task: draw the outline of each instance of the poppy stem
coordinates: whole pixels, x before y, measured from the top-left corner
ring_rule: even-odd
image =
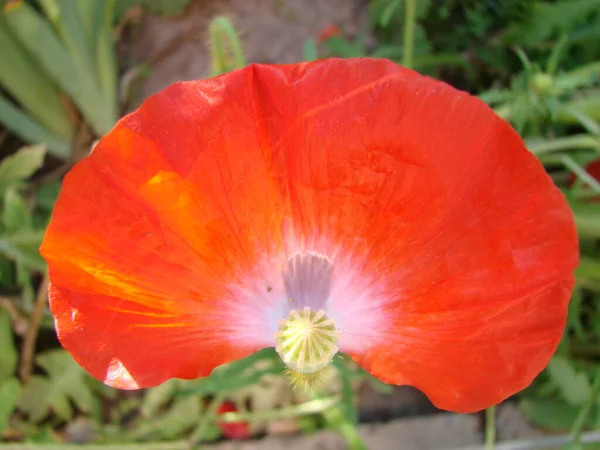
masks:
[[[574,444],[580,444],[583,431],[588,421],[590,414],[600,395],[600,371],[598,371],[592,387],[591,392],[586,403],[582,408],[579,413],[572,428],[571,433],[572,438],[571,442]]]
[[[405,0],[404,23],[403,55],[402,65],[407,68],[412,68],[413,64],[414,42],[415,29],[416,11],[416,0]]]
[[[600,150],[600,141],[597,137],[587,134],[578,134],[574,135],[547,140],[531,139],[526,141],[527,148],[534,154],[538,156],[545,155],[550,153],[585,149]]]
[[[368,450],[368,448],[360,435],[356,426],[348,422],[347,422],[338,427],[338,432],[342,435],[348,446],[348,450]]]
[[[492,407],[487,408],[485,414],[485,450],[493,450],[495,446],[496,437],[495,414],[495,406],[490,406]]]
[[[327,427],[338,432],[345,439],[348,450],[368,450],[368,448],[364,442],[357,428],[355,423],[351,422],[346,415],[342,406],[338,405],[323,412],[323,417],[327,423]]]

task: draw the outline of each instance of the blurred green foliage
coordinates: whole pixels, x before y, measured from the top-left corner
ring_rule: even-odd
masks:
[[[296,418],[299,428],[312,431],[325,427],[341,432],[353,448],[361,448],[356,433],[356,382],[368,382],[379,390],[388,390],[342,356],[335,361],[335,378],[341,387],[336,395],[316,391],[315,397],[286,407],[275,405],[247,408],[247,399],[257,399],[268,380],[281,376],[282,366],[272,349],[216,369],[211,377],[192,381],[172,380],[156,388],[131,395],[115,391],[90,378],[53,340],[34,354],[35,372],[26,384],[17,377],[20,344],[35,307],[36,290],[46,265],[37,252],[60,186],[60,178],[52,175],[48,156],[69,159],[83,127],[94,137],[104,134],[118,118],[118,62],[114,53],[113,26],[131,6],[140,6],[160,15],[182,14],[190,0],[33,0],[9,2],[0,18],[0,122],[29,145],[0,160],[0,438],[50,444],[64,441],[112,443],[174,441],[174,448],[188,449],[191,442],[218,440],[223,434],[215,419],[220,402],[233,399],[240,411],[224,414],[219,421],[259,423],[269,419]],[[600,173],[588,173],[587,166],[600,157],[600,0],[421,0],[416,3],[414,33],[406,43],[406,0],[370,0],[368,27],[356,36],[335,34],[321,44],[309,39],[304,46],[307,61],[327,56],[378,56],[402,62],[409,44],[415,69],[477,94],[517,129],[572,205],[580,237],[582,257],[564,337],[550,366],[517,398],[525,415],[535,424],[553,431],[572,431],[576,437],[583,429],[600,429]],[[210,23],[208,42],[212,57],[211,76],[223,73],[246,63],[238,34],[228,20],[219,16]],[[41,330],[53,330],[51,315],[44,309]]]
[[[118,0],[116,4],[115,14],[117,18],[121,17],[129,10],[134,7],[140,7],[152,13],[168,17],[176,16],[184,13],[191,1],[192,0]]]
[[[89,127],[92,135],[99,136],[109,131],[118,118],[117,95],[117,67],[113,40],[114,0],[52,0],[26,1],[9,1],[4,7],[0,20],[0,42],[3,63],[0,67],[0,86],[6,93],[0,97],[0,123],[27,142],[45,144],[52,155],[62,159],[69,159],[77,138],[82,135],[82,128]],[[89,145],[90,139],[83,145]]]

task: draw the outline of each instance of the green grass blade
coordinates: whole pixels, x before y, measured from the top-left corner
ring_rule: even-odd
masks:
[[[58,15],[57,20],[54,25],[71,57],[74,62],[84,76],[94,79],[95,70],[93,58],[94,50],[91,43],[88,39],[88,35],[82,22],[78,10],[74,5],[72,0],[40,0],[44,3],[50,2],[55,3],[58,7]]]
[[[44,231],[41,231],[25,231],[9,235],[5,234],[0,237],[0,253],[12,260],[24,264],[27,268],[41,272],[47,268],[45,262],[39,254],[38,249],[43,239]]]
[[[102,22],[97,30],[96,55],[96,68],[101,92],[105,100],[107,109],[112,118],[114,124],[118,118],[118,71],[112,25],[115,7],[115,0],[106,0],[104,6]]]
[[[303,60],[308,62],[309,61],[314,61],[318,59],[318,52],[316,43],[314,39],[306,39],[304,43],[303,51],[304,55]]]
[[[600,151],[600,139],[594,136],[586,134],[575,134],[573,135],[560,137],[549,140],[539,139],[530,139],[526,140],[527,148],[533,153],[538,156],[549,153],[583,149],[592,149]]]
[[[598,238],[600,237],[600,205],[596,204],[576,202],[571,202],[570,204],[573,212],[578,232],[581,237]]]
[[[94,130],[99,135],[105,134],[114,126],[114,121],[99,90],[95,79],[87,76],[71,57],[48,23],[29,5],[21,2],[17,7],[11,8],[5,12],[6,20],[10,28],[28,50],[33,54],[40,64],[54,80],[73,100]]]
[[[555,86],[561,90],[573,90],[582,87],[591,86],[599,81],[600,81],[600,61],[596,61],[588,64],[582,65],[575,69],[566,73],[557,76],[555,80]]]
[[[51,132],[63,139],[70,139],[74,133],[74,129],[65,106],[60,97],[60,93],[56,85],[44,73],[25,49],[13,35],[0,16],[0,47],[2,54],[2,62],[0,66],[0,85],[33,117]]]
[[[569,43],[568,34],[564,33],[558,40],[555,44],[548,59],[546,66],[546,73],[552,75],[556,74],[559,68],[560,63],[568,49]]]
[[[105,8],[105,4],[104,0],[75,0],[74,2],[87,37],[88,44],[89,48],[93,50],[97,47],[97,33],[101,26],[103,19],[103,12]]]
[[[6,99],[0,96],[0,120],[6,128],[24,140],[31,143],[40,143],[44,144],[52,155],[61,159],[68,159],[71,152],[70,141],[58,137],[26,115],[21,110],[14,106]]]
[[[562,104],[557,113],[557,122],[568,125],[580,125],[580,119],[571,111],[578,111],[595,121],[600,121],[600,91],[596,90],[589,90],[585,91],[581,91],[579,97]]]

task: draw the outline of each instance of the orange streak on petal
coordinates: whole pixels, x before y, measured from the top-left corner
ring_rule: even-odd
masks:
[[[126,309],[110,306],[105,307],[107,310],[124,314],[129,314],[147,317],[158,318],[168,318],[177,317],[177,314],[170,312],[167,313],[163,312],[151,312],[141,311],[130,309]],[[147,306],[149,305],[144,305]]]
[[[132,328],[180,328],[193,327],[197,324],[190,322],[171,322],[167,323],[136,323],[129,325]]]

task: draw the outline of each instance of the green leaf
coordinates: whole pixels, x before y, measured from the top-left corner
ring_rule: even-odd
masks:
[[[163,414],[146,421],[142,421],[132,433],[136,438],[146,438],[151,437],[165,439],[174,439],[179,437],[186,431],[194,427],[198,420],[201,414],[200,399],[195,395],[190,397],[176,399],[169,409]]]
[[[528,20],[511,24],[507,31],[507,41],[512,42],[518,41],[523,44],[534,46],[542,43],[556,32],[562,33],[571,31],[582,25],[585,21],[587,17],[597,11],[600,6],[600,0],[568,0],[555,2],[537,1],[533,2],[530,14]]]
[[[18,354],[15,347],[12,332],[11,319],[9,313],[4,309],[0,307],[0,382],[5,379],[12,376],[15,372],[18,358]]]
[[[187,7],[191,0],[119,0],[116,4],[117,8],[115,12],[116,16],[120,17],[129,9],[135,6],[141,6],[152,13],[167,16],[174,16],[182,14]]]
[[[313,39],[306,39],[304,43],[304,61],[311,62],[309,61],[314,61],[318,59],[318,52],[315,40]]]
[[[47,21],[30,5],[26,3],[19,3],[18,7],[10,8],[5,14],[6,20],[11,30],[55,82],[69,95],[98,135],[104,135],[112,128],[116,120],[101,93],[95,76],[91,74],[82,66],[82,62],[73,58]]]
[[[599,260],[583,256],[580,260],[579,264],[575,271],[576,280],[579,285],[593,290],[600,291],[600,262]]]
[[[182,389],[176,394],[181,396],[203,394],[213,394],[240,389],[260,382],[263,376],[270,374],[281,374],[284,369],[280,359],[273,348],[268,348],[255,353],[249,357],[227,364],[218,367],[207,377],[192,381],[186,383],[186,387]]]
[[[12,377],[3,381],[0,380],[0,436],[3,430],[7,427],[8,421],[14,410],[17,404],[21,388],[19,381],[14,377]]]
[[[182,381],[175,379],[171,379],[164,383],[147,391],[141,406],[141,413],[146,417],[152,417],[156,415],[160,409],[172,399],[178,386]]]
[[[2,51],[2,64],[0,64],[0,84],[32,117],[46,128],[59,139],[70,140],[74,133],[74,128],[64,103],[61,98],[59,89],[40,67],[34,59],[9,30],[0,14],[0,47]]]
[[[548,58],[546,65],[546,73],[551,75],[555,75],[559,68],[561,60],[568,49],[569,43],[568,34],[564,33],[555,44]]]
[[[118,89],[119,81],[112,22],[114,16],[115,0],[105,0],[104,7],[99,27],[96,34],[96,46],[95,50],[96,58],[96,70],[100,89],[106,102],[106,106],[113,117],[117,118],[119,102],[118,95]]]
[[[15,188],[10,187],[5,191],[4,200],[4,209],[2,213],[2,221],[4,226],[8,232],[15,232],[21,230],[30,230],[32,226],[32,215],[25,201]]]
[[[7,157],[0,163],[0,193],[4,193],[9,187],[18,185],[32,176],[42,166],[46,152],[46,148],[40,144],[22,148],[14,154]]]
[[[586,403],[591,393],[591,387],[588,379],[585,373],[579,373],[573,368],[568,359],[560,356],[555,356],[550,362],[547,370],[551,380],[559,388],[561,395],[569,405],[580,406]]]
[[[93,47],[89,41],[85,26],[79,14],[79,9],[73,5],[73,0],[38,0],[47,16],[59,34],[66,48],[75,64],[84,75],[88,78],[93,79],[94,75],[94,64],[90,56],[93,54]]]
[[[67,159],[71,152],[70,140],[60,139],[19,109],[6,99],[0,93],[0,121],[6,128],[25,141],[31,143],[38,143],[43,144],[48,147],[49,152],[58,158],[63,159]]]
[[[580,124],[579,118],[573,115],[572,111],[579,111],[594,120],[600,121],[600,91],[591,89],[579,92],[577,97],[562,104],[562,106],[558,112],[557,119],[558,123],[578,125]]]
[[[385,6],[378,21],[380,26],[384,28],[388,26],[393,18],[397,15],[399,16],[404,2],[401,0],[389,0]]]
[[[21,297],[24,307],[29,310],[33,310],[33,305],[35,298],[35,290],[33,285],[31,269],[21,262],[17,262],[16,265],[16,280],[17,284],[21,289]]]
[[[59,182],[53,182],[51,183],[47,183],[40,186],[36,193],[36,203],[39,208],[47,212],[51,212],[53,209],[59,193],[60,192],[61,186]]]
[[[12,288],[14,284],[15,274],[15,270],[14,263],[10,260],[0,255],[0,288]]]
[[[59,418],[66,421],[73,417],[72,402],[80,409],[85,412],[93,412],[99,408],[98,400],[94,396],[89,386],[86,382],[86,373],[65,350],[50,350],[36,357],[36,363],[46,371],[47,376],[34,376],[25,387],[19,401],[19,407],[28,414],[32,422],[41,422],[51,411]]]
[[[96,49],[96,44],[97,34],[101,28],[103,20],[103,11],[105,7],[105,0],[75,0],[76,6],[88,40],[88,45],[90,49]],[[112,31],[114,12],[111,12],[110,22],[109,23]]]
[[[39,253],[39,248],[43,239],[44,231],[21,231],[16,233],[0,235],[0,253],[10,259],[23,264],[31,269],[36,270],[41,272],[45,270],[46,266],[45,262]]]
[[[345,58],[358,57],[362,57],[366,56],[365,51],[361,47],[361,46],[351,42],[339,36],[332,36],[324,43],[327,48],[335,55]]]
[[[596,238],[600,237],[600,205],[596,204],[578,202],[572,201],[570,204],[575,220],[580,237],[585,237]]]
[[[555,82],[557,88],[563,91],[570,91],[575,89],[592,85],[600,80],[600,61],[596,61],[588,64],[582,65],[566,73],[564,73],[556,77]]]
[[[548,399],[540,400],[530,399],[526,399],[521,402],[520,406],[524,414],[533,424],[546,429],[554,431],[567,431],[571,429],[580,411],[580,407],[567,404],[561,401]],[[587,425],[593,424],[594,418],[592,414],[588,419]]]

